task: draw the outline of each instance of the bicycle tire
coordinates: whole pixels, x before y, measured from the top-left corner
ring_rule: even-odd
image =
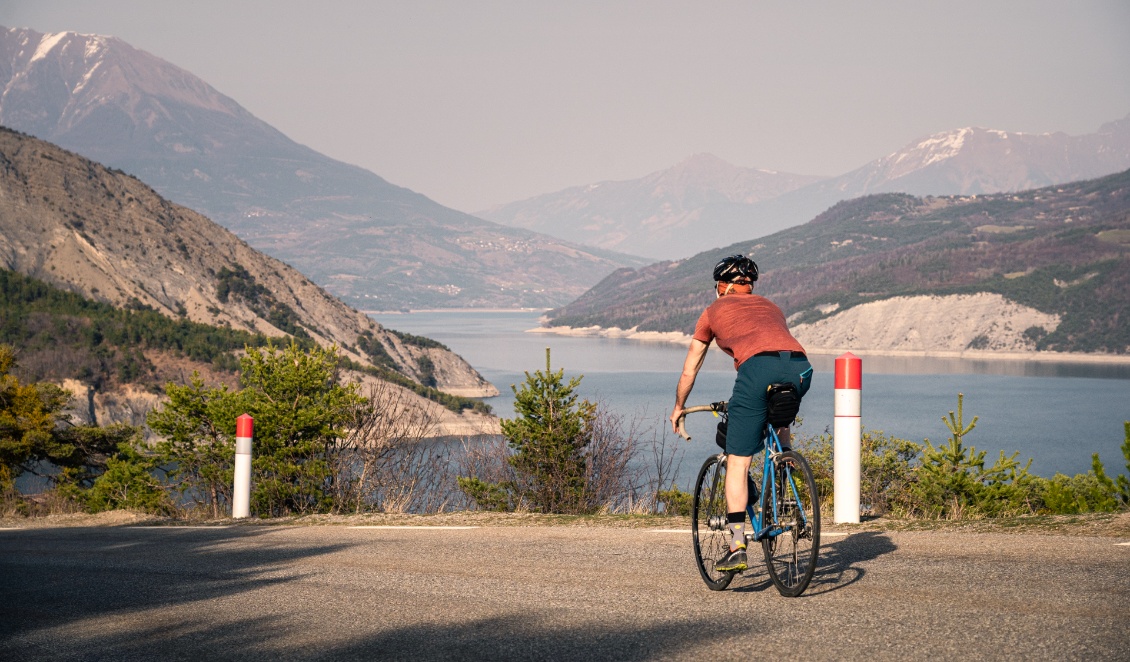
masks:
[[[819,499],[813,474],[806,460],[798,452],[789,450],[774,457],[773,475],[776,491],[775,500],[766,499],[763,511],[763,522],[773,522],[775,528],[784,529],[779,534],[762,540],[763,551],[771,580],[782,596],[797,597],[808,587],[817,565],[820,540],[820,522]],[[776,515],[772,510],[776,501]]]
[[[706,460],[699,471],[694,490],[691,525],[694,551],[697,566],[702,578],[710,590],[719,591],[727,588],[736,572],[714,571],[714,562],[729,551],[729,532],[726,524],[725,475],[725,465],[719,461],[721,456],[715,455]]]

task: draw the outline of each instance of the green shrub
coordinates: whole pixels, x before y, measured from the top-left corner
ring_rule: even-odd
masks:
[[[1109,491],[1108,487],[1099,480],[1094,471],[1083,474],[1079,474],[1070,477],[1058,472],[1052,479],[1043,479],[1040,489],[1044,509],[1055,514],[1074,514],[1094,512],[1109,512],[1117,509],[1119,504]]]
[[[167,385],[168,403],[149,414],[150,428],[165,438],[159,445],[164,463],[177,467],[169,473],[182,491],[195,495],[214,517],[221,517],[230,496],[234,464],[234,440],[237,415],[247,412],[255,419],[252,509],[262,516],[277,516],[295,513],[324,512],[331,510],[334,477],[328,455],[334,442],[343,436],[355,406],[362,402],[354,384],[341,385],[338,373],[339,358],[335,348],[312,348],[307,352],[294,342],[281,351],[270,344],[264,349],[249,347],[241,362],[241,391],[206,387],[197,374],[188,386]]]
[[[1069,477],[1062,474],[1057,474],[1043,485],[1041,493],[1044,508],[1052,513],[1067,514],[1094,512],[1111,512],[1130,507],[1130,479],[1125,475],[1120,475],[1113,479],[1108,477],[1097,453],[1092,455],[1092,469],[1087,473]],[[1127,474],[1130,474],[1130,421],[1124,423],[1124,441],[1121,448],[1126,464]]]
[[[509,485],[504,483],[489,483],[476,477],[465,477],[459,476],[457,480],[457,485],[476,505],[481,510],[501,512],[509,512],[515,510],[515,505],[511,499],[511,490]]]
[[[910,488],[916,477],[915,473],[922,446],[916,443],[887,435],[883,432],[862,430],[861,438],[861,507],[871,515],[906,514],[911,501]],[[829,435],[821,435],[813,438],[801,440],[799,445],[810,464],[814,474],[823,509],[831,513],[834,506],[833,482],[833,438]]]
[[[564,382],[564,369],[551,372],[549,352],[547,348],[545,371],[526,372],[526,380],[520,388],[514,385],[516,418],[501,420],[501,429],[511,452],[506,461],[513,470],[513,480],[491,484],[471,476],[459,481],[460,488],[482,509],[497,509],[505,503],[510,507],[527,507],[537,512],[575,514],[595,511],[599,504],[592,504],[588,490],[589,466],[587,450],[593,438],[596,405],[585,400],[579,400],[575,391],[582,378],[576,377]]]
[[[963,419],[963,395],[958,393],[958,409],[942,419],[952,433],[948,444],[936,448],[927,440],[921,445],[875,432],[863,431],[861,449],[861,506],[872,515],[890,514],[913,517],[958,519],[972,517],[991,517],[1041,513],[1066,514],[1115,511],[1130,506],[1130,479],[1120,474],[1115,480],[1107,476],[1098,455],[1092,455],[1092,471],[1072,476],[1056,474],[1051,480],[1030,474],[1031,458],[1022,467],[1017,460],[1018,452],[1007,457],[1003,452],[991,466],[986,466],[986,452],[963,444],[963,437],[975,428],[977,416],[967,426]],[[813,469],[823,508],[831,513],[833,506],[833,440],[828,434],[797,441]],[[1130,422],[1125,422],[1122,450],[1130,475]]]
[[[657,493],[657,501],[662,504],[664,513],[668,515],[690,515],[693,507],[693,495],[683,491],[673,485],[669,490],[662,490]]]
[[[140,454],[128,444],[120,444],[118,457],[108,459],[106,470],[95,481],[85,496],[87,509],[94,513],[117,509],[128,509],[169,516],[175,511],[164,485],[154,474],[155,469],[153,461]]]

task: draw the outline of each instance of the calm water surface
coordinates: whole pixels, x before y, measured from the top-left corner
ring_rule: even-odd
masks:
[[[1123,438],[1123,421],[1130,420],[1130,366],[943,359],[864,357],[863,427],[919,442],[927,438],[937,446],[950,438],[941,417],[956,408],[958,392],[963,393],[966,422],[979,415],[977,426],[965,439],[965,443],[987,451],[990,463],[1002,449],[1008,454],[1018,450],[1022,461],[1033,458],[1032,471],[1048,477],[1057,472],[1072,474],[1089,471],[1091,453],[1099,453],[1109,474],[1125,471],[1120,449]],[[511,384],[521,384],[524,373],[545,367],[545,347],[551,347],[553,369],[564,368],[567,376],[582,375],[581,397],[601,401],[628,418],[636,418],[659,433],[665,428],[686,348],[678,345],[618,339],[577,338],[525,332],[538,326],[539,312],[448,311],[371,315],[389,328],[437,339],[459,354],[502,391],[502,395],[486,400],[501,417],[513,416]],[[801,434],[816,435],[831,429],[833,418],[833,356],[813,356],[814,383],[803,404]],[[728,398],[734,378],[732,359],[712,349],[696,384],[690,403],[699,404]],[[687,448],[682,470],[684,480],[713,449],[713,420],[707,413],[690,416],[687,428],[694,438]]]

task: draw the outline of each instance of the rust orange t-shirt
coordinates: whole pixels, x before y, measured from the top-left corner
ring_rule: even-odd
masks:
[[[696,325],[694,339],[708,344],[715,339],[719,347],[734,359],[736,368],[749,358],[761,352],[770,351],[782,351],[805,352],[804,348],[789,332],[784,315],[778,307],[766,298],[755,294],[729,294],[719,298],[704,310]]]

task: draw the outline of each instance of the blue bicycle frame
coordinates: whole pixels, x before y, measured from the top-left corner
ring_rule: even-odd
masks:
[[[777,485],[776,476],[772,469],[774,465],[772,458],[782,452],[780,440],[773,426],[767,426],[768,430],[763,459],[761,490],[760,498],[756,511],[751,503],[747,504],[746,511],[752,525],[752,540],[759,541],[777,536],[788,531],[790,528],[772,524],[779,518],[777,493],[778,489],[788,489],[796,500],[801,501],[792,472],[787,472],[789,484],[783,487]],[[767,523],[762,522],[761,513],[765,512],[767,498],[772,505],[772,521]],[[807,516],[801,508],[800,512],[805,526],[807,526]]]

